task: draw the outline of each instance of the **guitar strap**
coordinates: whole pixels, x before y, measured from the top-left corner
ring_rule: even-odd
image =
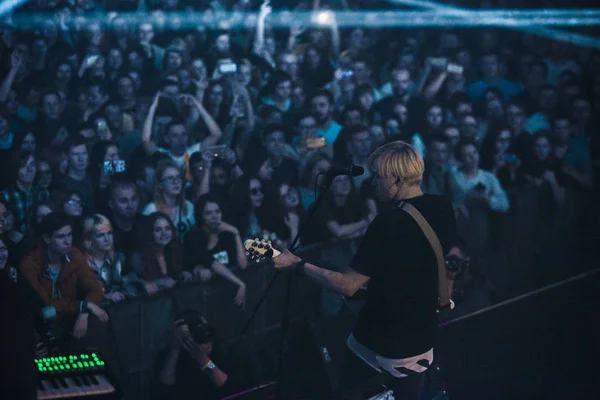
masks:
[[[448,279],[446,272],[445,260],[442,246],[437,235],[431,226],[425,218],[414,206],[409,203],[402,201],[397,204],[397,207],[403,210],[415,220],[427,238],[435,253],[438,266],[438,294],[439,308],[444,308],[450,305],[451,300],[450,299],[451,295],[449,291]]]

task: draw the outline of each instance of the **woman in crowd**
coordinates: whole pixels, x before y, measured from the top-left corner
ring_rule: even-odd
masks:
[[[203,99],[203,104],[206,109],[221,128],[222,129],[226,126],[229,120],[230,103],[229,94],[229,86],[222,80],[215,80],[210,83],[206,89]]]
[[[541,208],[547,208],[549,198],[555,205],[560,206],[564,205],[565,199],[565,194],[564,183],[565,177],[561,167],[560,161],[555,158],[552,153],[552,145],[549,132],[542,130],[534,135],[534,159],[527,166],[523,173],[527,181],[532,183],[538,188],[550,196],[544,196],[546,207]]]
[[[211,195],[204,195],[199,197],[195,204],[195,216],[197,223],[197,229],[186,235],[186,254],[194,248],[197,248],[209,253],[213,259],[230,268],[237,267],[245,269],[247,264],[245,250],[238,229],[232,225],[222,220],[222,206],[219,200],[215,197]]]
[[[522,183],[522,176],[519,168],[521,163],[518,157],[514,154],[509,152],[512,138],[512,129],[505,123],[500,124],[496,123],[491,125],[485,139],[482,144],[481,155],[481,169],[492,172],[499,180],[503,187],[507,190],[515,188]]]
[[[300,191],[298,187],[290,185],[285,182],[278,186],[281,203],[285,213],[284,221],[290,232],[290,239],[293,240],[299,231],[300,224],[303,219],[305,212],[300,200]]]
[[[360,196],[355,188],[351,178],[345,175],[341,175],[335,177],[331,183],[331,188],[325,195],[323,202],[318,208],[314,217],[314,226],[310,228],[306,235],[301,238],[305,244],[330,240],[341,240],[355,238],[362,236],[365,232],[370,222],[368,216],[368,211],[365,202]]]
[[[132,255],[132,265],[138,276],[146,294],[152,295],[175,286],[177,280],[181,278],[182,264],[182,256],[181,247],[176,236],[176,231],[170,218],[162,212],[152,212],[144,222],[143,228],[140,232],[139,245],[138,251]]]
[[[245,305],[246,291],[246,285],[230,269],[238,267],[245,270],[247,264],[246,251],[242,242],[238,229],[222,220],[222,209],[219,199],[209,194],[200,196],[195,205],[196,219],[198,223],[198,227],[186,235],[184,244],[187,269],[191,271],[192,275],[204,281],[208,281],[214,273],[229,281],[238,287],[234,301],[240,306]]]
[[[112,226],[109,220],[105,216],[96,214],[85,219],[83,230],[83,248],[88,260],[88,265],[96,274],[102,286],[105,298],[114,302],[118,302],[125,299],[123,291],[122,266],[124,262],[123,254],[115,253],[113,238]]]
[[[289,230],[285,224],[283,210],[277,206],[277,198],[273,196],[273,192],[265,193],[261,182],[258,178],[254,177],[243,176],[234,183],[232,188],[230,208],[226,214],[227,218],[240,232],[242,239],[264,238],[268,238],[274,242],[278,240],[287,240],[290,235]]]
[[[366,116],[369,121],[373,121],[374,117],[374,111],[373,106],[375,103],[375,94],[374,90],[372,86],[368,84],[362,84],[356,88],[354,98],[354,104],[358,106],[361,109],[362,115]]]
[[[17,151],[23,151],[28,152],[32,154],[36,154],[37,144],[36,138],[33,132],[26,130],[15,136],[13,140],[12,148]]]
[[[192,203],[184,198],[183,191],[183,180],[181,171],[171,160],[161,160],[158,164],[155,175],[154,191],[153,189],[154,199],[143,210],[143,215],[149,215],[157,211],[168,215],[177,230],[175,232],[181,235],[195,226],[194,207]]]

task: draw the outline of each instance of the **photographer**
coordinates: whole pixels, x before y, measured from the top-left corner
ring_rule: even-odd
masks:
[[[192,311],[181,313],[174,324],[168,347],[159,355],[157,364],[158,370],[158,382],[154,397],[155,400],[162,400],[175,399],[180,400],[200,398],[204,400],[219,399],[232,392],[233,384],[229,375],[218,366],[224,359],[218,348],[213,349],[214,335],[214,330],[199,313]]]

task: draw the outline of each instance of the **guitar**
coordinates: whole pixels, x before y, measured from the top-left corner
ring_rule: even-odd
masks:
[[[282,253],[275,249],[272,245],[271,241],[264,239],[260,240],[257,238],[253,239],[249,239],[244,242],[244,247],[246,250],[246,255],[252,260],[257,261],[261,261],[265,259],[271,259],[278,256]]]

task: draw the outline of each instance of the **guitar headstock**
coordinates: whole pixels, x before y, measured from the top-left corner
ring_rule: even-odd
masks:
[[[276,257],[282,253],[275,249],[272,245],[271,241],[256,238],[244,241],[244,246],[246,250],[246,254],[253,260],[259,261],[266,258],[270,259]]]

